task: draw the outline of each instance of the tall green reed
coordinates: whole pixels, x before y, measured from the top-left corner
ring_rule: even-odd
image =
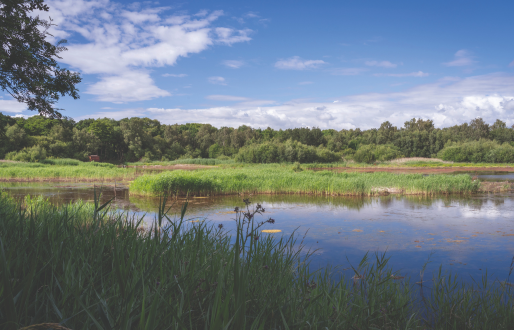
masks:
[[[185,171],[179,170],[153,175],[145,175],[137,178],[130,184],[130,192],[133,194],[158,196],[164,192],[184,194],[188,192],[195,195],[215,195],[249,193],[282,193],[328,195],[379,195],[390,189],[406,194],[429,194],[472,193],[477,191],[480,183],[472,180],[469,175],[435,175],[425,176],[421,174],[398,174],[383,172],[367,173],[345,172],[339,173],[328,171],[304,171],[296,172],[287,167],[261,165],[253,167],[234,169],[216,169],[192,171]]]
[[[512,294],[505,285],[487,284],[480,293],[470,294],[470,287],[441,274],[436,275],[426,300],[417,299],[416,286],[401,278],[387,266],[388,260],[384,255],[365,256],[359,265],[353,267],[354,276],[350,279],[341,275],[337,266],[313,270],[310,265],[312,251],[306,251],[295,235],[279,238],[259,232],[260,223],[257,219],[265,210],[258,206],[252,209],[248,200],[245,209],[236,209],[236,231],[229,233],[219,226],[203,222],[192,222],[185,219],[187,203],[177,217],[169,216],[166,195],[161,200],[158,214],[153,223],[147,224],[144,219],[127,213],[110,212],[107,204],[95,203],[88,219],[79,218],[70,206],[52,207],[34,203],[30,211],[5,194],[0,194],[0,328],[12,329],[49,322],[73,329],[355,329],[425,329],[429,327],[440,329],[507,329],[513,321]]]

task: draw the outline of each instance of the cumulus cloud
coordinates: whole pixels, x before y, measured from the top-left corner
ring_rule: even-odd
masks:
[[[223,15],[223,11],[200,11],[196,15],[176,14],[169,14],[169,7],[159,7],[143,8],[140,3],[126,6],[106,0],[49,0],[50,12],[41,15],[51,16],[55,24],[49,31],[57,39],[79,36],[86,41],[79,43],[70,43],[66,52],[62,53],[62,61],[85,74],[99,75],[100,81],[88,87],[85,92],[96,96],[99,100],[115,102],[124,102],[148,99],[171,95],[156,86],[147,72],[147,68],[169,66],[176,64],[178,58],[201,52],[214,44],[231,45],[235,43],[251,40],[249,29],[237,30],[229,28],[213,26],[215,21]],[[132,75],[141,77],[145,83],[139,82],[126,82],[121,80]]]
[[[100,81],[89,88],[87,93],[97,95],[99,101],[103,101],[117,103],[121,103],[137,101],[148,100],[159,97],[168,96],[172,94],[155,86],[153,81],[148,73],[137,71],[129,71],[119,75],[102,77]]]
[[[442,63],[446,66],[452,67],[453,66],[469,66],[477,62],[473,60],[473,59],[469,51],[463,49],[456,52],[454,60],[450,62]]]
[[[14,99],[10,100],[8,100],[0,99],[0,112],[19,113],[27,109],[26,105],[23,103],[21,103]]]
[[[298,70],[315,69],[327,63],[322,60],[302,60],[299,56],[295,56],[287,59],[280,60],[275,63],[275,67],[279,69],[292,70]]]
[[[148,108],[144,114],[168,124],[193,122],[208,123],[218,127],[246,125],[264,128],[268,126],[275,128],[286,128],[308,126],[317,126],[323,129],[377,128],[386,120],[400,127],[408,120],[415,118],[431,119],[437,127],[445,127],[468,122],[473,118],[480,117],[492,124],[498,117],[510,125],[514,124],[514,75],[500,74],[490,74],[459,79],[442,79],[433,83],[420,85],[400,92],[390,93],[370,93],[339,97],[337,101],[315,102],[308,100],[294,100],[281,104],[266,100],[253,100],[249,98],[236,96],[209,96],[210,99],[229,102],[236,102],[235,104],[199,109],[186,109]]]
[[[380,67],[387,68],[396,68],[397,66],[397,64],[392,63],[388,61],[367,61],[366,60],[365,65],[370,66]]]
[[[222,64],[230,68],[237,69],[241,67],[245,64],[245,62],[241,60],[225,60],[227,61],[223,61]]]
[[[223,85],[227,85],[227,84],[224,77],[217,76],[213,76],[208,78],[208,82],[212,84]]]
[[[98,112],[93,114],[81,116],[75,118],[77,121],[92,118],[97,118],[95,119],[104,118],[111,118],[116,120],[120,120],[124,118],[139,117],[143,117],[145,114],[146,109],[128,109],[120,111],[104,112]]]
[[[163,77],[178,77],[180,78],[185,77],[188,75],[186,74],[171,74],[165,73],[167,74],[162,74]]]

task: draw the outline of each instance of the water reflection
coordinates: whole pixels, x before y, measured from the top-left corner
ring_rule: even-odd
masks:
[[[394,195],[375,197],[323,197],[292,195],[261,195],[249,196],[253,203],[261,203],[266,210],[265,215],[275,219],[277,224],[267,225],[261,229],[280,229],[285,236],[295,232],[301,237],[309,229],[305,242],[308,248],[318,249],[313,260],[314,266],[329,263],[347,266],[349,261],[354,264],[358,263],[366,251],[388,251],[393,267],[408,275],[418,274],[431,252],[435,252],[431,259],[434,270],[441,264],[447,269],[478,278],[487,269],[503,280],[508,273],[511,259],[514,254],[514,193],[509,193],[495,194],[427,197],[429,196],[398,196]],[[18,199],[27,194],[41,195],[57,205],[79,199],[93,200],[93,184],[64,184],[10,183],[1,186]],[[223,223],[226,230],[234,230],[234,206],[245,206],[240,195],[210,198],[191,198],[187,215],[191,219],[207,219],[216,223]],[[140,215],[146,214],[146,220],[149,224],[153,219],[160,199],[130,196],[126,187],[117,185],[115,206],[135,212]],[[103,184],[103,199],[107,200],[114,196],[114,185]],[[178,213],[183,199],[176,200],[171,213]]]

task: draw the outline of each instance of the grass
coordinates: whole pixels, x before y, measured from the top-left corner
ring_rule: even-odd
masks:
[[[355,329],[508,329],[514,322],[513,295],[507,283],[489,282],[485,276],[479,283],[466,284],[454,276],[437,273],[432,281],[422,281],[421,286],[399,276],[387,266],[388,258],[382,255],[370,256],[366,254],[359,265],[355,265],[352,278],[338,277],[336,266],[312,271],[309,266],[311,253],[305,253],[292,236],[279,238],[259,233],[259,207],[239,210],[237,214],[238,228],[232,237],[222,229],[206,222],[192,223],[185,220],[186,204],[178,218],[170,219],[162,202],[153,226],[143,228],[141,218],[109,211],[107,204],[90,206],[79,216],[77,206],[54,207],[43,201],[30,201],[23,207],[5,194],[0,194],[0,329],[12,330],[44,323],[52,323],[72,329]]]
[[[225,160],[212,158],[198,158],[196,159],[180,159],[172,161],[159,161],[143,162],[129,163],[129,165],[165,165],[163,166],[170,165],[184,164],[203,165],[214,165],[229,164],[233,164],[236,162],[232,159]]]
[[[109,163],[83,162],[71,159],[48,159],[40,163],[31,163],[0,161],[0,180],[7,181],[44,181],[49,180],[72,181],[115,180],[132,180],[146,172],[151,172],[155,168],[146,168],[140,165],[172,165],[181,164],[204,165],[214,165],[227,171],[235,169],[262,170],[288,168],[292,168],[293,164],[254,164],[236,163],[232,160],[206,159],[183,159],[170,162],[130,163],[133,167],[119,168],[115,165]],[[484,169],[498,167],[511,167],[511,164],[455,163],[451,164],[434,162],[414,161],[408,161],[401,164],[389,162],[382,162],[374,165],[350,162],[345,162],[322,164],[318,163],[310,164],[300,164],[301,169],[311,169],[347,167],[351,168],[372,167],[386,167],[390,168],[399,167],[480,167]]]
[[[63,159],[46,159],[40,162],[44,164],[55,165],[64,165],[77,166],[81,164],[82,162],[78,161],[80,160],[65,158],[61,158]]]
[[[136,169],[130,168],[119,168],[115,165],[107,163],[87,162],[81,162],[70,159],[48,159],[41,163],[7,162],[0,162],[0,178],[6,180],[20,180],[31,181],[59,179],[60,180],[92,180],[115,179],[123,180],[134,179],[137,175]]]
[[[352,173],[346,172],[338,173],[327,171],[305,171],[295,172],[289,167],[273,165],[262,165],[252,167],[228,169],[213,169],[206,171],[183,171],[179,170],[153,175],[143,175],[134,180],[130,185],[130,194],[157,196],[164,192],[171,193],[198,195],[217,195],[247,193],[278,193],[301,194],[334,195],[372,195],[383,194],[386,190],[409,194],[472,193],[478,191],[479,181],[473,181],[469,175],[436,175],[424,176],[420,174],[396,174],[383,172],[367,173]]]

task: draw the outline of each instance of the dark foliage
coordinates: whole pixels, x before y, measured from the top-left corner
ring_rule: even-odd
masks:
[[[298,128],[282,130],[266,129],[254,129],[244,125],[237,128],[223,127],[218,129],[209,124],[162,125],[159,121],[146,118],[127,118],[117,121],[109,118],[83,120],[76,123],[71,118],[52,119],[36,115],[26,119],[0,115],[0,158],[11,152],[39,153],[42,148],[48,157],[71,158],[86,160],[89,154],[98,154],[104,161],[146,161],[202,158],[235,159],[242,162],[261,163],[290,162],[311,163],[315,162],[324,163],[339,161],[343,158],[368,163],[380,162],[402,157],[441,157],[446,160],[473,162],[514,162],[514,148],[510,145],[514,140],[514,130],[498,119],[492,126],[479,119],[475,119],[469,123],[441,129],[435,128],[431,120],[414,119],[407,121],[401,129],[385,121],[379,129],[323,130],[316,128]]]
[[[29,110],[37,110],[40,114],[50,118],[61,118],[60,111],[52,106],[58,101],[60,96],[70,95],[75,99],[79,99],[78,90],[75,86],[81,81],[79,74],[62,68],[57,64],[56,59],[60,58],[58,54],[66,49],[63,45],[67,40],[60,40],[56,46],[47,41],[48,31],[52,24],[51,18],[47,21],[31,15],[33,11],[48,11],[49,7],[40,0],[2,0],[0,4],[0,88],[8,93],[17,100],[27,104]]]

